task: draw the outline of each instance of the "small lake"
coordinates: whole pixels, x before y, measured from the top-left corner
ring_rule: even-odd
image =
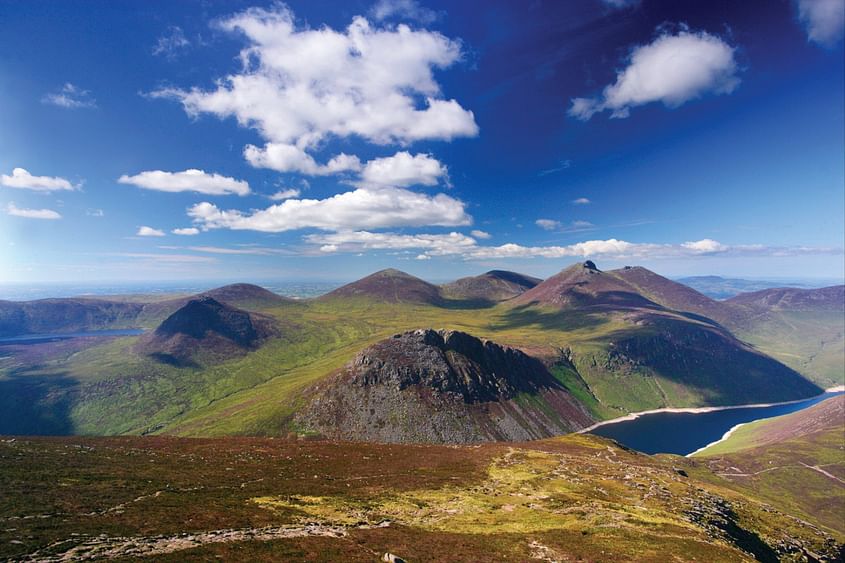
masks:
[[[666,412],[646,414],[632,420],[627,420],[605,425],[594,429],[590,433],[610,438],[628,447],[648,454],[663,453],[686,455],[720,439],[726,432],[736,425],[799,411],[834,396],[842,394],[842,392],[828,392],[813,398],[795,403],[761,407],[740,407],[717,411],[694,413],[674,413]]]
[[[144,331],[140,329],[115,329],[113,330],[87,331],[77,332],[35,334],[21,335],[9,337],[0,337],[0,344],[31,344],[85,337],[101,337],[141,335]]]

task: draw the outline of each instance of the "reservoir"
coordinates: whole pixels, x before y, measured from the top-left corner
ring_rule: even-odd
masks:
[[[804,401],[770,406],[741,407],[705,412],[663,412],[644,414],[632,419],[602,425],[592,429],[590,433],[610,438],[628,447],[648,454],[667,453],[686,455],[722,438],[725,433],[738,424],[787,414],[804,409],[836,395],[842,394],[842,391],[828,392]]]
[[[31,344],[85,337],[100,337],[129,336],[142,334],[144,331],[140,329],[115,329],[113,330],[87,331],[77,332],[34,334],[22,335],[7,337],[0,337],[0,344],[16,344],[20,345]]]

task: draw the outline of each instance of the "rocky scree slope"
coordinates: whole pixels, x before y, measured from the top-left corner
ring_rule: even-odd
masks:
[[[399,334],[368,347],[338,373],[315,385],[306,392],[306,405],[295,414],[295,423],[299,428],[340,439],[406,443],[470,443],[504,440],[526,440],[562,434],[588,426],[593,421],[585,409],[550,373],[543,363],[515,349],[457,331],[422,329]]]

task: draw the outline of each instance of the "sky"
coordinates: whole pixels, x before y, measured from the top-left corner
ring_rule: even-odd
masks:
[[[843,278],[845,236],[845,0],[684,1],[616,0],[446,2],[437,0],[243,2],[239,1],[105,1],[69,2],[0,0],[0,283],[189,280],[350,280],[390,266],[434,281],[500,268],[546,277],[575,262],[591,259],[603,269],[638,264],[673,277],[708,274],[761,278]]]

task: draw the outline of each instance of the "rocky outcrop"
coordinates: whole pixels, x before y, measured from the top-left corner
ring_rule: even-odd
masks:
[[[308,390],[307,405],[296,414],[297,426],[334,438],[386,442],[467,443],[502,440],[523,440],[553,436],[582,428],[590,424],[592,419],[584,409],[549,372],[542,362],[515,349],[477,338],[463,332],[427,329],[402,333],[374,344],[357,355],[355,359],[338,373]]]

